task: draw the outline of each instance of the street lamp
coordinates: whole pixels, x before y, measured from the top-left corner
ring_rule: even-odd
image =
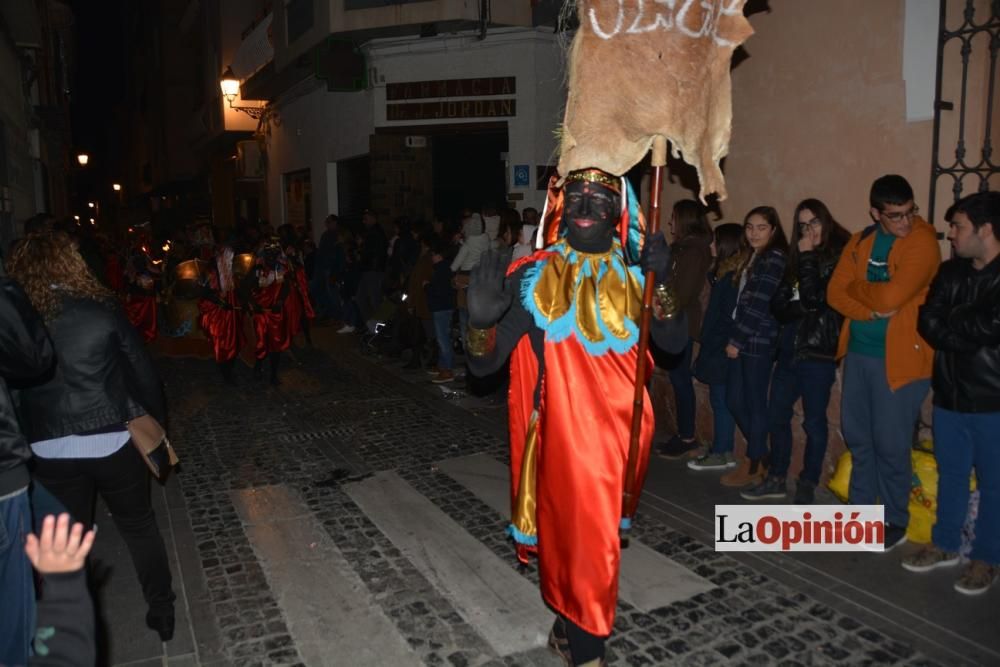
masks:
[[[227,101],[230,108],[245,113],[255,119],[260,119],[264,114],[266,107],[248,106],[237,106],[233,104],[234,100],[240,94],[240,82],[237,78],[231,67],[227,67],[220,80],[220,86],[223,96]]]
[[[88,202],[87,204],[89,208],[95,208],[95,203],[93,202]]]
[[[89,161],[89,155],[85,153],[81,153],[77,155],[77,159],[80,166],[86,166]]]
[[[80,216],[78,215],[73,215],[74,220],[78,222],[80,221]]]
[[[123,189],[122,188],[121,184],[117,183],[112,183],[112,187],[115,192],[119,192]]]

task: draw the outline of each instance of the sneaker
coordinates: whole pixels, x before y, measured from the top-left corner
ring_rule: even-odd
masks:
[[[686,441],[675,435],[666,442],[657,446],[657,454],[668,459],[680,459],[690,457],[700,446],[697,439]]]
[[[959,553],[953,552],[946,552],[933,545],[926,545],[917,551],[903,558],[900,565],[906,570],[917,573],[923,573],[941,567],[947,567],[957,565],[960,561]]]
[[[906,528],[894,525],[887,522],[885,525],[884,544],[884,549],[882,553],[887,553],[893,549],[907,543]]]
[[[442,369],[436,365],[435,365],[426,369],[426,373],[429,375],[436,375],[440,373]]]
[[[736,467],[737,463],[730,452],[723,453],[708,453],[696,459],[688,461],[687,467],[693,470],[722,470]]]
[[[986,592],[997,580],[1000,575],[1000,567],[992,565],[980,560],[972,560],[963,570],[954,587],[957,592],[967,595],[978,595]]]
[[[796,489],[793,500],[793,503],[797,505],[805,505],[812,504],[815,499],[815,484],[807,480],[799,480],[796,485]]]
[[[353,333],[356,329],[353,325],[346,324],[339,328],[336,333],[341,334]]]
[[[456,378],[454,374],[451,370],[443,369],[431,380],[432,383],[439,384],[447,383],[452,381]]]
[[[739,488],[758,484],[762,482],[766,476],[766,469],[763,465],[759,465],[757,473],[751,474],[750,472],[751,462],[745,458],[738,462],[737,467],[724,475],[720,478],[720,482],[723,486]]]
[[[752,501],[766,499],[784,499],[787,495],[787,488],[785,479],[777,477],[767,477],[762,482],[743,491],[740,494],[743,499]]]

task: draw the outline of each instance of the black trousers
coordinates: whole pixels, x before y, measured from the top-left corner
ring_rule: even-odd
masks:
[[[34,476],[67,508],[73,519],[89,527],[93,525],[96,494],[100,495],[108,507],[119,531],[128,548],[140,581],[145,599],[150,609],[161,613],[172,610],[175,597],[172,587],[172,579],[166,551],[150,501],[148,470],[132,443],[128,442],[112,456],[99,458],[57,459],[34,458]]]

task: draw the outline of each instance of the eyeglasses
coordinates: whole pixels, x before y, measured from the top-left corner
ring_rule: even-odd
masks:
[[[916,216],[919,211],[919,206],[915,206],[908,211],[894,212],[890,213],[880,212],[880,216],[891,222],[896,223],[900,222],[905,219],[911,220]]]
[[[799,228],[803,231],[807,231],[811,227],[818,227],[822,226],[822,221],[817,218],[814,218],[808,221],[798,223]]]

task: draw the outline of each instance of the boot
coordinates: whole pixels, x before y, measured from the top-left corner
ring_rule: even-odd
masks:
[[[548,648],[564,661],[564,665],[572,665],[572,658],[569,644],[563,619],[558,615],[550,631],[548,639]]]
[[[281,382],[278,375],[278,371],[280,362],[280,352],[274,352],[269,355],[270,363],[270,384],[273,386],[279,386]]]
[[[720,478],[720,482],[723,486],[739,488],[758,484],[763,481],[766,474],[766,467],[760,462],[751,462],[749,458],[744,458],[739,463],[737,468],[725,474]]]

